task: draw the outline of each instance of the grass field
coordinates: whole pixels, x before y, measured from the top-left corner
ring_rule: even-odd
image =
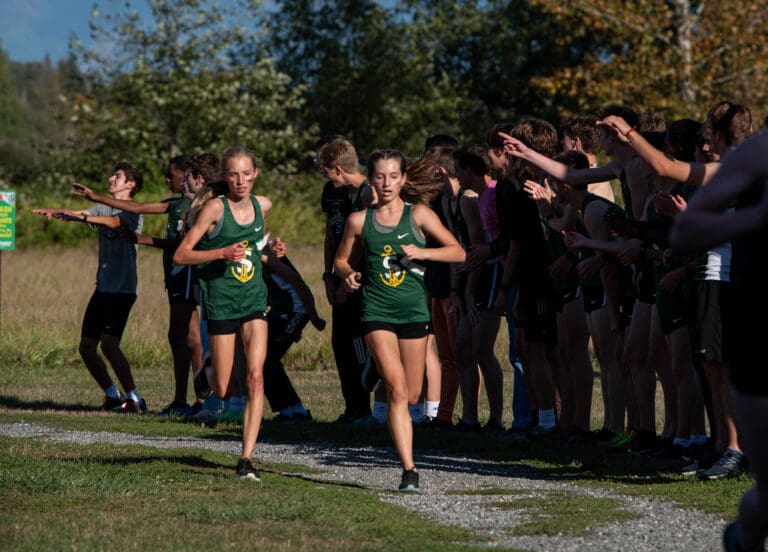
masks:
[[[273,550],[318,549],[375,550],[385,548],[407,549],[415,541],[424,549],[464,549],[472,546],[472,534],[403,515],[398,508],[380,503],[373,493],[351,488],[317,489],[310,484],[272,474],[257,500],[233,488],[229,479],[233,459],[209,451],[159,451],[107,445],[41,447],[34,442],[0,438],[0,547],[13,550],[147,548],[163,549],[234,548],[244,531],[253,531],[253,547]],[[92,246],[73,249],[41,248],[2,253],[0,332],[0,424],[22,420],[51,426],[169,436],[239,435],[236,426],[205,428],[154,417],[119,417],[98,412],[102,394],[87,374],[76,350],[82,314],[95,282],[96,242]],[[596,447],[548,445],[537,442],[512,445],[472,436],[461,437],[418,430],[415,442],[419,447],[478,454],[498,462],[530,466],[548,477],[616,490],[624,494],[660,497],[728,519],[734,516],[738,498],[751,481],[749,476],[706,483],[677,476],[675,465],[658,464],[637,458],[608,456]],[[303,340],[288,353],[287,368],[302,398],[318,422],[307,428],[279,426],[266,421],[261,436],[300,441],[308,440],[389,446],[387,431],[350,431],[331,424],[343,407],[329,343],[331,336],[308,327]],[[169,402],[173,389],[169,351],[166,343],[167,301],[163,286],[159,251],[144,248],[140,254],[140,291],[124,339],[124,349],[133,366],[139,389],[155,412]],[[288,253],[313,288],[323,317],[330,317],[321,287],[321,248],[295,247]],[[600,424],[599,386],[596,377],[592,427]],[[528,502],[541,509],[562,498],[542,496]],[[545,533],[569,532],[569,521],[539,529]],[[505,405],[511,402],[511,376],[505,360]],[[506,332],[502,330],[496,345],[500,360],[505,358]],[[619,514],[609,507],[596,515],[612,520]],[[383,522],[401,531],[382,532]],[[483,397],[481,419],[488,417]],[[167,518],[173,523],[154,523]]]

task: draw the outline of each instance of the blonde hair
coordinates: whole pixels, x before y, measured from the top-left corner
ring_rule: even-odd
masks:
[[[200,188],[196,194],[186,212],[186,217],[187,227],[193,226],[196,219],[200,212],[208,201],[215,197],[226,194],[228,190],[228,186],[226,182],[221,180],[217,180],[212,182],[207,183]]]

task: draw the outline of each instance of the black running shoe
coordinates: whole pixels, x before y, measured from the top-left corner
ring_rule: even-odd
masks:
[[[114,409],[122,406],[126,399],[120,397],[116,398],[105,396],[101,406],[101,410],[106,411],[114,411]]]
[[[260,478],[259,474],[254,467],[250,459],[246,458],[241,458],[238,462],[236,468],[235,478],[240,479],[249,479],[260,483]]]
[[[700,479],[707,481],[714,480],[739,474],[745,471],[746,465],[744,454],[729,447],[718,460],[708,468],[697,472]]]
[[[404,470],[402,475],[402,479],[400,484],[398,488],[398,492],[420,493],[419,480],[419,474],[413,469],[411,470]]]
[[[124,414],[146,414],[148,410],[145,400],[143,398],[138,401],[127,399],[119,406],[112,409],[112,411],[117,413]]]
[[[183,417],[191,415],[191,408],[187,403],[182,403],[172,402],[162,409],[159,415],[162,416],[174,416]]]

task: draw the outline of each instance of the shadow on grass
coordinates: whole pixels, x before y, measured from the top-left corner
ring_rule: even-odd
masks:
[[[73,412],[78,411],[88,411],[92,412],[101,411],[100,406],[96,406],[92,404],[56,402],[51,400],[22,400],[16,397],[0,395],[0,406],[11,409],[41,411],[56,410]]]
[[[604,480],[631,485],[663,484],[682,481],[679,472],[680,462],[663,462],[645,457],[609,454],[598,444],[585,445],[540,441],[503,441],[494,436],[450,431],[437,431],[416,427],[414,433],[414,451],[417,464],[423,468],[449,472],[555,481],[583,481]],[[320,459],[321,464],[331,467],[351,466],[367,469],[391,469],[399,464],[386,426],[358,426],[350,424],[327,423],[283,424],[264,420],[258,442],[276,445],[300,445],[304,451]],[[99,408],[89,405],[56,402],[47,400],[25,401],[14,397],[0,396],[0,407],[17,410],[81,412],[98,412]],[[209,431],[194,438],[207,442],[241,440],[241,425],[232,423],[205,425]],[[161,427],[147,423],[147,433],[159,437],[164,433]],[[185,423],[165,418],[164,423]],[[147,418],[157,420],[153,415]]]
[[[129,466],[149,464],[159,462],[177,464],[200,469],[217,469],[224,468],[228,469],[233,466],[211,461],[200,456],[188,455],[181,456],[169,455],[125,455],[121,456],[98,457],[92,456],[88,458],[88,463],[109,466]],[[83,458],[63,458],[59,456],[53,456],[48,459],[60,463],[83,463]]]

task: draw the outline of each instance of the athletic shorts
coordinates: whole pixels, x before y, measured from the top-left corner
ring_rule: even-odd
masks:
[[[557,334],[556,305],[554,301],[539,300],[534,302],[524,302],[520,304],[520,312],[521,318],[515,325],[522,330],[525,341],[539,341],[543,340],[547,346],[553,346],[557,344]]]
[[[607,296],[603,287],[595,285],[585,285],[581,287],[585,312],[588,313],[598,310],[607,306]]]
[[[580,284],[576,284],[561,288],[556,290],[557,300],[556,306],[557,312],[562,313],[565,305],[579,298],[582,294]]]
[[[195,296],[195,282],[193,276],[193,272],[190,267],[186,267],[166,281],[166,288],[168,295],[169,304],[184,302],[192,302],[197,304]]]
[[[664,335],[668,335],[687,324],[689,311],[682,291],[679,289],[671,293],[667,293],[662,291],[657,292],[656,304],[661,330]]]
[[[422,322],[398,324],[378,321],[362,322],[363,334],[367,334],[373,331],[380,330],[388,331],[394,333],[398,339],[417,339],[425,337],[430,333],[431,325],[429,322]]]
[[[236,334],[242,324],[254,320],[267,320],[267,312],[260,310],[238,319],[210,320],[207,321],[207,330],[209,335],[221,335]]]
[[[705,360],[713,362],[724,362],[723,351],[723,315],[721,305],[729,300],[730,283],[717,281],[698,281],[696,331],[697,341],[695,345],[697,353],[703,356]]]
[[[84,315],[81,332],[81,337],[99,339],[105,334],[121,340],[130,311],[137,298],[136,294],[112,293],[106,293],[96,290],[92,296],[89,302]]]

